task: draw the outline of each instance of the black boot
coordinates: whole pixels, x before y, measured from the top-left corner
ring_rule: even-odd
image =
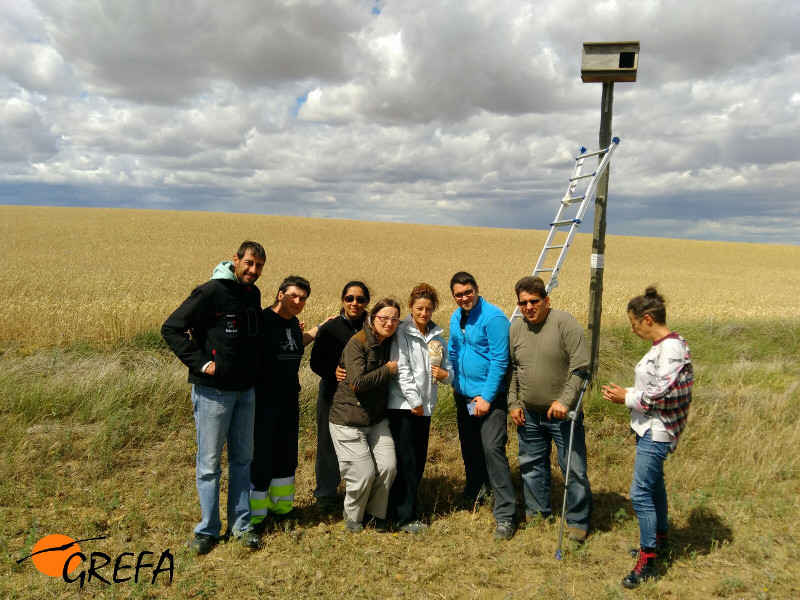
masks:
[[[656,537],[656,548],[655,552],[659,560],[671,560],[673,553],[672,547],[670,546],[668,532],[667,530],[658,530]],[[640,548],[631,548],[628,553],[634,558],[638,558],[640,553]]]
[[[625,588],[632,589],[637,587],[645,581],[649,579],[656,579],[658,575],[657,569],[655,564],[656,558],[655,548],[650,548],[642,547],[639,556],[638,560],[633,570],[622,580],[622,584]]]

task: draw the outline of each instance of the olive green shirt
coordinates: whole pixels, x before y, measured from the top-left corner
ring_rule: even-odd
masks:
[[[544,415],[554,401],[558,401],[573,410],[583,380],[573,372],[578,369],[588,369],[590,358],[582,327],[572,315],[563,311],[551,309],[545,321],[533,326],[523,318],[516,318],[509,328],[510,345],[511,379],[508,401],[508,409],[524,408]]]

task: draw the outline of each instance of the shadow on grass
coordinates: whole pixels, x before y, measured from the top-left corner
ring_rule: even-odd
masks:
[[[672,549],[670,560],[682,556],[694,557],[698,555],[707,555],[724,543],[733,541],[733,533],[731,529],[722,517],[712,509],[706,506],[693,508],[683,526],[670,528],[670,542]]]

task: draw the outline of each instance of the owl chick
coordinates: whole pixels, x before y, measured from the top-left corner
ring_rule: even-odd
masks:
[[[443,355],[443,348],[441,342],[437,340],[433,340],[428,343],[428,347],[430,355],[430,361],[432,366],[440,367],[442,363]]]

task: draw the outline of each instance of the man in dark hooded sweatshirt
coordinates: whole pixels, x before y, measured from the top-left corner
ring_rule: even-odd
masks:
[[[220,538],[219,495],[222,449],[227,439],[229,484],[227,507],[228,532],[250,549],[258,548],[258,537],[251,531],[249,506],[250,466],[253,457],[254,384],[258,367],[258,316],[261,309],[260,292],[254,284],[260,275],[266,259],[264,248],[256,242],[244,241],[231,262],[224,261],[216,267],[210,281],[195,288],[190,295],[164,323],[161,333],[167,344],[189,370],[188,380],[192,385],[191,395],[197,434],[196,479],[203,520],[195,527],[191,548],[197,554],[209,553]]]

